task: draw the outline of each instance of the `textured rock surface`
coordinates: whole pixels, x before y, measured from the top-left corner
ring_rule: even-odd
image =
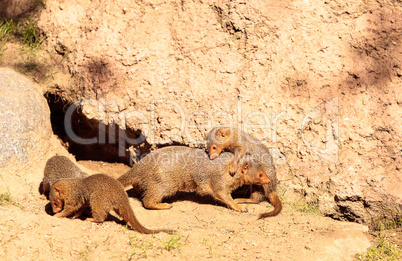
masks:
[[[400,1],[300,1],[231,1],[227,0],[187,1],[136,1],[121,0],[110,3],[99,1],[72,1],[48,0],[37,24],[47,37],[47,48],[54,56],[55,65],[60,71],[48,86],[51,92],[70,102],[82,99],[90,99],[96,102],[82,106],[80,123],[81,135],[92,129],[98,134],[97,121],[105,125],[106,130],[116,122],[122,129],[130,129],[134,137],[141,131],[147,138],[148,146],[136,147],[136,153],[147,152],[152,144],[160,144],[170,141],[198,146],[211,126],[218,124],[240,124],[272,147],[278,166],[278,176],[288,198],[293,191],[313,200],[318,199],[322,213],[341,219],[367,223],[384,215],[388,216],[402,206],[401,181],[402,148],[401,138],[402,84],[401,43],[402,28],[400,22],[402,7]],[[114,153],[121,148],[124,153],[126,137],[116,139],[120,144],[109,146],[107,150]],[[98,146],[87,151],[92,153],[101,151]],[[87,152],[81,148],[76,151]]]
[[[50,121],[50,113],[49,108],[45,99],[35,87],[31,81],[24,76],[10,69],[0,68],[0,154],[0,167],[3,168],[7,167],[15,170],[26,169],[41,160],[48,150],[50,143],[49,143],[52,132]]]
[[[32,183],[41,177],[33,170],[44,166],[47,155],[51,149],[52,131],[50,120],[50,111],[45,99],[35,87],[32,82],[22,75],[10,69],[0,68],[0,174],[1,178],[0,183],[0,193],[9,192],[13,194],[15,198],[24,197],[29,193],[35,190]]]

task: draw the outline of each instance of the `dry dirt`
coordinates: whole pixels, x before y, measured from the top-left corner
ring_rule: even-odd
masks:
[[[278,177],[281,182],[280,192],[284,192],[284,208],[280,216],[256,221],[258,214],[272,208],[267,202],[248,206],[249,213],[237,213],[209,199],[183,193],[170,200],[174,208],[165,211],[145,210],[132,190],[128,191],[130,202],[140,222],[150,228],[169,228],[178,230],[178,235],[143,235],[125,228],[116,218],[99,225],[81,220],[53,218],[48,210],[48,201],[39,199],[38,187],[43,174],[43,164],[25,173],[12,173],[8,186],[21,187],[21,193],[12,195],[15,204],[0,205],[0,260],[94,260],[163,259],[202,260],[212,258],[226,260],[349,260],[356,252],[364,252],[372,239],[363,225],[338,221],[312,213],[299,212],[297,205],[306,204],[292,196],[292,192],[302,192],[308,199],[319,198],[320,210],[337,218],[369,222],[366,203],[401,200],[401,114],[402,98],[401,29],[400,20],[402,9],[400,1],[318,1],[251,1],[247,6],[245,1],[117,1],[112,5],[104,5],[103,1],[76,1],[48,0],[46,9],[38,14],[40,28],[47,37],[35,58],[20,50],[20,44],[11,41],[7,44],[0,64],[28,74],[44,93],[48,91],[68,100],[84,98],[117,101],[116,112],[134,108],[148,113],[152,99],[170,99],[180,104],[188,115],[198,110],[213,115],[220,111],[236,116],[238,98],[242,99],[243,112],[263,111],[273,117],[285,110],[286,116],[279,119],[276,140],[266,139],[286,161],[278,167]],[[339,163],[325,161],[312,152],[301,139],[303,130],[308,141],[325,148],[325,120],[310,122],[304,131],[300,126],[306,115],[332,98],[339,98]],[[177,133],[177,114],[161,106],[157,111],[159,123],[156,127],[160,139],[171,138]],[[117,177],[127,171],[128,166],[95,161],[79,161],[88,169]],[[386,233],[401,245],[401,229]],[[48,157],[64,151],[55,144]],[[195,136],[201,137],[204,130],[195,129]],[[269,132],[255,134],[270,138]],[[200,126],[204,120],[193,119]],[[14,1],[5,0],[6,6]],[[180,137],[182,144],[189,142]]]
[[[39,167],[32,170],[32,175],[36,177],[33,182],[20,180],[14,184],[8,183],[8,187],[22,185],[26,192],[16,196],[12,205],[0,205],[1,216],[0,221],[0,260],[131,260],[146,259],[183,260],[203,260],[211,258],[221,260],[351,260],[351,256],[358,252],[364,252],[370,243],[367,227],[358,224],[337,221],[311,213],[310,214],[299,212],[289,201],[285,200],[283,211],[278,216],[263,220],[256,220],[258,214],[272,208],[267,202],[248,206],[248,213],[237,213],[217,203],[212,199],[191,194],[179,194],[168,200],[174,206],[169,210],[158,211],[144,209],[134,190],[128,190],[131,205],[139,221],[148,228],[169,228],[177,230],[177,235],[158,234],[154,235],[143,235],[128,229],[114,216],[102,224],[97,224],[79,219],[57,218],[53,217],[47,201],[40,199],[38,188],[44,170]],[[127,165],[116,163],[108,163],[96,161],[79,161],[80,167],[92,174],[101,172],[117,177],[129,169]],[[51,153],[66,153],[62,148]]]

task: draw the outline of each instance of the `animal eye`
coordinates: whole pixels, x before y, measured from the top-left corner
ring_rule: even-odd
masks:
[[[259,177],[260,178],[264,177],[263,176],[260,172]]]
[[[216,148],[215,144],[212,148],[213,149],[215,150]]]

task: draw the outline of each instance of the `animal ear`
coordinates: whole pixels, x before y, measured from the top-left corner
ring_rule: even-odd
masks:
[[[250,164],[247,162],[245,162],[242,166],[242,172],[244,173],[250,168]]]
[[[61,194],[61,189],[58,187],[56,185],[53,189],[54,193],[56,196],[60,196],[62,193]]]
[[[222,129],[224,128],[220,129],[217,131],[217,135],[220,137],[224,138],[228,136],[229,136],[230,132],[230,130],[228,129]]]
[[[52,201],[52,202],[55,207],[59,207],[60,203],[60,201],[59,200],[56,200]]]

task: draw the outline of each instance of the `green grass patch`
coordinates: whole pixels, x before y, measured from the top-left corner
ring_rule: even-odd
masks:
[[[5,192],[5,193],[0,194],[0,205],[12,205],[17,206],[21,208],[21,207],[13,198],[9,192]]]
[[[0,58],[1,58],[3,54],[6,49],[6,44],[8,39],[8,35],[5,39],[1,40],[0,41]]]
[[[356,257],[359,260],[369,261],[384,260],[391,261],[402,260],[402,246],[396,244],[391,242],[381,231],[397,229],[402,227],[402,214],[400,209],[398,209],[396,214],[394,212],[389,215],[391,218],[387,217],[377,220],[374,225],[372,225],[370,229],[372,234],[377,234],[377,241],[378,241],[376,245],[368,249],[366,253],[362,254],[357,254]]]
[[[38,48],[45,38],[40,36],[39,31],[36,24],[36,21],[29,20],[27,21],[26,21],[22,27],[21,38],[22,36],[23,42],[23,43],[31,47],[32,48]]]
[[[12,20],[11,21],[3,20],[5,19],[0,19],[0,57],[2,56],[6,48],[5,46],[7,42],[10,38],[10,34],[12,34],[12,31],[17,29],[14,28],[15,26]]]
[[[10,193],[9,192],[5,192],[5,193],[0,194],[0,205],[6,205],[13,204],[13,202],[14,202]]]
[[[8,41],[12,39],[22,42],[23,46],[28,49],[28,52],[32,53],[40,49],[40,45],[44,40],[46,36],[41,36],[35,20],[33,18],[29,18],[24,20],[18,21],[12,19],[0,18],[0,55],[2,55],[5,49],[5,46]]]
[[[20,23],[18,22],[16,22],[12,19],[8,20],[4,18],[0,18],[0,39],[2,39],[7,36],[13,35],[17,35],[19,33],[20,29]]]
[[[164,249],[168,251],[176,250],[180,251],[181,247],[182,247],[183,243],[179,242],[181,238],[181,236],[179,235],[172,235],[166,242],[162,242],[164,246]]]
[[[153,243],[142,239],[138,236],[131,236],[133,237],[129,237],[129,245],[134,249],[130,252],[129,256],[129,260],[136,260],[139,258],[157,257],[155,256],[158,256],[154,254],[153,251],[155,247]]]
[[[402,227],[402,214],[400,209],[398,209],[397,213],[391,214],[392,217],[390,218],[385,218],[381,219],[376,222],[375,223],[372,228],[373,231],[378,231],[389,230],[398,228]]]
[[[307,201],[303,200],[295,201],[297,202],[292,203],[292,207],[298,211],[305,213],[309,213],[320,214],[319,206],[319,202],[318,197],[316,197],[312,199]]]
[[[133,236],[130,236],[128,244],[129,244],[132,250],[128,254],[128,260],[136,260],[142,258],[147,258],[151,257],[154,258],[163,255],[163,252],[168,251],[173,251],[175,250],[180,252],[181,247],[185,244],[181,242],[182,236],[180,235],[174,235],[167,238],[163,240],[157,237],[153,236],[151,237],[158,240],[154,241],[149,241],[149,236],[145,237],[142,235],[137,235]]]
[[[0,10],[0,59],[6,49],[6,44],[11,40],[13,40],[21,42],[23,46],[21,47],[24,52],[27,49],[30,55],[33,55],[35,51],[39,50],[41,44],[45,38],[45,36],[41,35],[39,30],[37,26],[37,18],[40,11],[45,8],[45,0],[31,0],[31,5],[28,11],[21,17],[17,19],[9,19],[5,18],[2,14],[2,10]]]
[[[367,253],[363,254],[357,254],[356,257],[358,260],[371,261],[383,260],[392,261],[400,260],[399,258],[401,257],[402,251],[401,247],[397,245],[392,243],[380,234],[378,237],[378,244],[372,247],[367,250]]]
[[[81,260],[86,260],[84,261],[88,260],[89,253],[98,247],[98,244],[96,243],[94,243],[90,245],[85,245],[85,249],[79,252],[78,253],[78,254],[81,258]]]

